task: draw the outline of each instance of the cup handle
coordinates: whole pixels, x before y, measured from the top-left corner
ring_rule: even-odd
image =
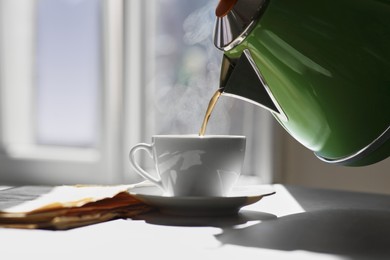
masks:
[[[161,179],[156,179],[156,178],[152,176],[139,166],[135,159],[135,153],[140,150],[146,150],[151,158],[153,158],[152,145],[144,143],[140,143],[131,148],[131,149],[129,153],[129,157],[130,163],[137,173],[144,178],[150,181],[161,188],[163,188],[162,185]]]

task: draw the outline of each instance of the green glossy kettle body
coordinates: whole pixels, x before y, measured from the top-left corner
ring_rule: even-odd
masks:
[[[269,110],[281,124],[292,136],[326,162],[347,165],[366,165],[387,158],[390,154],[390,0],[319,0],[315,1],[307,0],[264,0],[252,1],[238,0],[231,3],[217,19],[215,35],[215,42],[218,48],[224,50],[224,58],[221,73],[221,85],[224,89],[224,94],[241,98],[256,103]],[[231,31],[231,35],[224,35],[227,27]],[[245,17],[244,12],[251,14]]]

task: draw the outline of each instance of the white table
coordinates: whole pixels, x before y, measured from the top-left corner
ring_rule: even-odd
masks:
[[[142,216],[138,219],[118,220],[66,231],[0,229],[0,259],[157,259],[312,259],[390,259],[390,196],[382,195],[311,189],[301,187],[274,185],[277,194],[264,198],[255,204],[243,208],[238,216],[225,218],[179,218],[153,213]]]

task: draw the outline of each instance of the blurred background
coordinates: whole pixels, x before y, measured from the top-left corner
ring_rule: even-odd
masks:
[[[127,156],[130,147],[139,142],[150,142],[152,134],[193,134],[198,133],[209,100],[218,87],[220,64],[223,54],[213,46],[214,9],[219,0],[0,0],[0,184],[134,183],[140,180],[129,166]],[[307,186],[384,193],[390,193],[390,159],[371,166],[356,168],[328,165],[320,161],[311,153],[285,133],[268,112],[247,103],[227,97],[221,97],[209,123],[207,134],[235,134],[246,135],[248,144],[242,182],[297,184]],[[149,157],[139,157],[145,168],[152,168]]]

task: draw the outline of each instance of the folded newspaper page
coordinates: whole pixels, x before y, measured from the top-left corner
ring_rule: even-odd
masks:
[[[61,230],[74,228],[120,218],[130,218],[153,210],[154,209],[137,200],[126,191],[131,188],[148,184],[140,184],[108,186],[88,186],[84,185],[68,186],[57,186],[53,187],[43,186],[27,186],[11,188],[0,191],[0,227],[35,229],[46,229]]]

